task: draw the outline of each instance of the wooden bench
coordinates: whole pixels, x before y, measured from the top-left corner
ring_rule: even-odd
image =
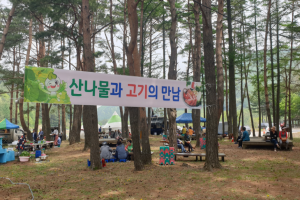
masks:
[[[175,153],[175,161],[177,160],[177,156],[182,156],[186,157],[190,156],[194,156],[196,157],[196,161],[198,161],[198,155],[200,159],[200,161],[202,161],[202,157],[206,157],[206,153]],[[218,157],[221,157],[223,162],[225,161],[224,157],[227,156],[223,153],[218,153]]]
[[[264,138],[260,137],[261,138],[257,137],[252,137],[251,136],[250,141],[243,141],[242,146],[243,149],[245,149],[249,147],[250,146],[259,146],[272,147],[274,146],[272,142],[266,141],[265,142]],[[293,141],[289,140],[288,150],[292,150],[293,145]],[[285,149],[285,144],[283,144],[283,149]]]

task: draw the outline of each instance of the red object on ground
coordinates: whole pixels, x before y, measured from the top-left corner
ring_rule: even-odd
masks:
[[[195,82],[192,82],[191,88],[195,89]]]
[[[106,167],[106,164],[105,159],[102,159],[102,167]]]
[[[234,137],[232,137],[232,141],[230,142],[234,142]]]

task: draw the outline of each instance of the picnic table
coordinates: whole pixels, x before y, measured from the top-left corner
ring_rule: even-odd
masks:
[[[106,142],[108,144],[117,144],[118,140],[114,138],[102,138],[104,139],[99,139],[99,145],[102,145],[103,142]],[[122,141],[122,143],[126,144],[127,140],[125,137]]]
[[[46,148],[50,147],[48,148],[52,148],[54,143],[54,141],[47,141],[44,143],[25,143],[25,148],[29,148],[30,150],[30,147],[33,147],[33,151],[36,147],[36,146],[40,146],[44,147],[45,145]]]
[[[250,146],[260,146],[273,147],[273,143],[268,141],[266,141],[266,137],[269,137],[269,135],[265,136],[264,138],[260,137],[250,137],[250,141],[243,141],[242,146],[243,149],[248,148]],[[293,141],[291,140],[289,140],[289,144],[288,149],[291,150],[292,150],[293,145]]]
[[[202,161],[202,157],[206,157],[206,153],[175,153],[175,161],[177,160],[177,156],[181,156],[185,157],[194,156],[196,157],[196,161],[198,161],[198,157],[199,155],[199,160]],[[223,157],[227,156],[223,153],[218,153],[218,157],[221,157],[223,162],[225,161],[225,158]]]

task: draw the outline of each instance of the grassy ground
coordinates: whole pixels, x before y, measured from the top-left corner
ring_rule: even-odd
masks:
[[[55,148],[46,152],[49,156],[50,162],[39,164],[34,162],[22,163],[15,161],[0,166],[0,177],[9,177],[12,181],[31,184],[35,199],[125,199],[129,200],[138,199],[241,199],[299,199],[300,173],[300,139],[295,139],[293,151],[282,151],[274,152],[270,149],[238,149],[236,145],[228,141],[220,141],[220,151],[226,154],[225,163],[221,162],[223,168],[208,172],[202,170],[204,162],[196,162],[194,157],[185,158],[180,157],[174,166],[158,166],[158,152],[161,136],[151,136],[151,150],[155,152],[152,165],[146,166],[144,171],[138,172],[133,171],[133,162],[121,163],[107,163],[107,167],[97,171],[92,171],[87,168],[87,161],[90,152],[82,152],[84,143],[70,146],[64,141],[61,148]],[[30,193],[27,186],[11,185],[8,180],[0,179],[0,199],[30,199]],[[204,151],[196,148],[196,152]]]

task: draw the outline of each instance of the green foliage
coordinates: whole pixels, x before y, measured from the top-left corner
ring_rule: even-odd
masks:
[[[30,157],[30,153],[26,151],[23,151],[20,155],[20,156],[29,157]]]

